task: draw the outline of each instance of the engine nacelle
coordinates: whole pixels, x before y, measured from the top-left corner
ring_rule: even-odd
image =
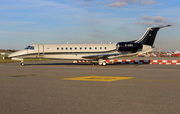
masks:
[[[142,45],[137,43],[129,42],[121,42],[117,43],[116,47],[117,45],[116,49],[119,51],[132,51],[136,49],[141,49],[142,47]],[[137,48],[137,46],[138,46],[138,47]]]

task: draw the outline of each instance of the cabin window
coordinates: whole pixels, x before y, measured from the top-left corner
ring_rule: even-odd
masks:
[[[97,49],[97,47],[94,48]]]
[[[86,46],[85,49],[87,49]]]
[[[34,46],[32,46],[28,49],[33,50],[34,50]]]
[[[80,51],[82,49],[80,46]]]
[[[72,48],[69,49],[72,50]]]
[[[103,49],[108,49],[106,47]]]
[[[102,49],[102,47],[99,48]]]
[[[63,48],[60,49],[63,50]]]
[[[56,49],[59,50],[59,48]]]
[[[91,50],[91,46],[89,49]]]
[[[76,50],[77,50],[76,46],[75,49]]]
[[[67,50],[68,50],[67,46],[66,49]]]

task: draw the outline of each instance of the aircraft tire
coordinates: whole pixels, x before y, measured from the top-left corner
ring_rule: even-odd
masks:
[[[105,66],[106,66],[106,62],[103,62],[102,65]]]
[[[99,63],[100,66],[103,66],[103,63]]]
[[[21,66],[24,66],[26,64],[22,63],[21,62]]]
[[[106,66],[106,62],[102,62],[104,63],[99,63],[100,66]]]

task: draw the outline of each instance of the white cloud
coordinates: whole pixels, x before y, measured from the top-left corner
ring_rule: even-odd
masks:
[[[109,6],[114,7],[121,7],[128,4],[127,2],[115,2],[111,4],[108,4]]]
[[[90,36],[101,36],[97,33],[93,34]]]
[[[156,3],[156,1],[150,0],[145,0],[139,3],[145,5],[150,5]]]
[[[155,22],[145,21],[141,22],[137,22],[136,24],[140,24],[146,26],[150,26],[155,24]]]
[[[89,6],[89,4],[88,3],[80,4],[80,3],[77,5],[85,6]]]
[[[134,4],[135,3],[139,3],[143,5],[150,5],[156,3],[156,1],[150,0],[142,0],[144,1],[136,0],[112,0],[115,2],[107,5],[113,7],[120,7],[130,4],[128,3]]]
[[[143,19],[156,21],[154,22],[168,22],[166,18],[161,16],[158,16],[152,17],[144,15],[142,18]]]
[[[174,25],[179,25],[179,24],[168,21],[165,17],[159,16],[152,17],[145,15],[141,18],[144,20],[145,20],[147,21],[137,22],[135,23],[138,24],[146,26],[156,26],[169,25],[167,24]]]
[[[0,10],[4,10],[19,9],[28,9],[41,7],[45,7],[50,6],[64,8],[69,8],[69,7],[63,4],[62,4],[55,2],[50,1],[38,0],[14,0],[13,2],[8,0],[7,1],[7,3],[4,3],[0,4]],[[8,4],[8,1],[12,3],[10,4]]]

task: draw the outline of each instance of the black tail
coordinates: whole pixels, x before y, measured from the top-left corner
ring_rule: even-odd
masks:
[[[154,28],[149,27],[142,37],[134,42],[134,43],[138,43],[148,45],[153,46],[156,36],[157,33],[160,28],[171,26],[172,25],[166,25],[168,26],[156,27],[152,27]]]

